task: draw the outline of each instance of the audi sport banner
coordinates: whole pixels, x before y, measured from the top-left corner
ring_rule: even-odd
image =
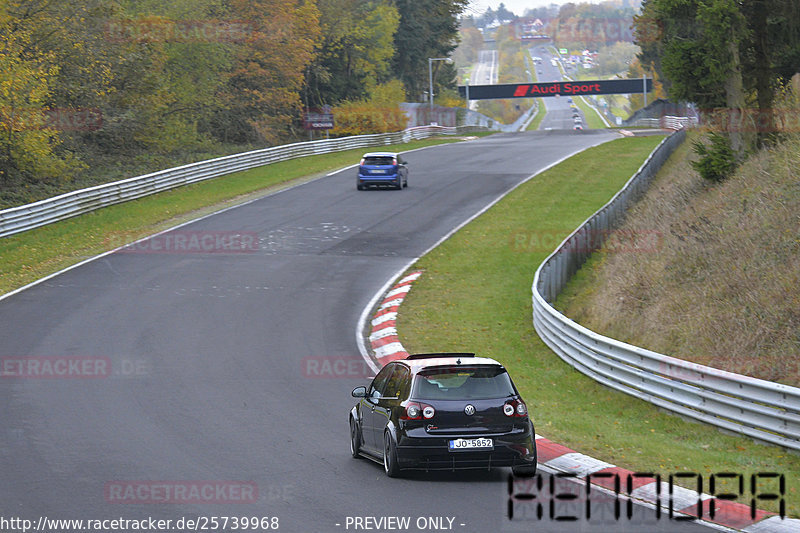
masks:
[[[643,79],[625,79],[621,80],[562,81],[558,82],[485,85],[469,85],[469,100],[489,99],[544,97],[561,96],[619,94],[642,93],[644,88]],[[458,86],[459,91],[462,97],[466,97],[466,86]],[[652,79],[647,79],[647,92],[652,91]]]

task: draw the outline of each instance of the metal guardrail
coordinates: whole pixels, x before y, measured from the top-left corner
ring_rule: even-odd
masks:
[[[661,126],[666,129],[670,129],[677,130],[698,126],[698,120],[693,117],[683,117],[666,115],[661,118]]]
[[[296,158],[352,149],[402,143],[426,138],[435,135],[461,134],[471,131],[483,130],[485,128],[465,127],[452,128],[433,126],[424,126],[393,133],[356,136],[327,140],[311,141],[279,146],[222,157],[177,167],[68,193],[33,203],[0,211],[0,238],[42,226],[115,204],[139,198],[185,185],[260,166]]]
[[[657,118],[641,118],[634,122],[631,126],[636,127],[642,127],[661,128],[661,119]]]
[[[699,121],[693,117],[682,117],[665,115],[660,118],[643,118],[639,119],[633,123],[633,126],[659,128],[677,130],[697,126]]]
[[[672,134],[657,147],[639,170],[613,198],[563,241],[536,271],[532,287],[533,323],[539,335],[565,362],[604,385],[637,397],[672,412],[783,447],[800,450],[800,389],[712,368],[654,352],[599,335],[567,318],[550,305],[573,275],[592,252],[600,247],[604,238],[622,219],[628,206],[645,191],[654,176],[669,156],[685,138],[685,129]]]

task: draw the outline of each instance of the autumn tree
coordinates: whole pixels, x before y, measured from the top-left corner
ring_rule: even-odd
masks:
[[[627,77],[632,79],[639,78],[646,76],[653,81],[653,90],[648,93],[648,98],[651,102],[657,99],[663,99],[667,97],[667,94],[658,72],[652,64],[648,68],[644,68],[641,64],[637,57],[631,63],[627,72]],[[632,110],[641,109],[644,105],[644,96],[640,93],[636,93],[629,96],[630,105]]]
[[[387,1],[365,2],[358,0],[319,0],[321,38],[317,44],[314,61],[308,66],[306,74],[305,102],[310,108],[326,104],[333,105],[346,100],[355,101],[368,97],[375,87],[392,79],[391,62],[394,52],[394,37],[399,24],[399,15],[396,8]]]
[[[28,11],[28,17],[20,16],[23,7],[18,3],[8,3],[0,7],[0,185],[7,186],[37,179],[48,180],[65,178],[69,170],[77,167],[73,157],[60,157],[58,151],[61,140],[58,132],[47,120],[45,111],[53,107],[53,90],[59,71],[51,52],[37,42],[33,20],[36,11]]]
[[[226,108],[217,116],[218,136],[226,141],[239,142],[265,141],[269,143],[276,143],[299,116],[302,106],[300,94],[304,83],[306,70],[312,61],[316,42],[320,39],[319,12],[313,2],[288,2],[284,0],[229,0],[232,18],[248,21],[250,25],[248,39],[236,49],[234,65],[221,92]]]
[[[97,141],[110,146],[122,143],[134,151],[162,152],[166,153],[204,143],[213,138],[215,130],[210,123],[223,104],[219,94],[223,89],[227,74],[233,67],[234,54],[242,47],[248,29],[244,23],[235,20],[223,0],[173,0],[169,2],[143,2],[139,0],[122,0],[120,11],[104,23],[105,38],[116,54],[111,58],[114,91],[108,97],[109,125],[95,135]],[[233,22],[237,33],[229,31]]]

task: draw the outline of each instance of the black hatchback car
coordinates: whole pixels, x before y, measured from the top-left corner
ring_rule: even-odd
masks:
[[[355,387],[351,395],[360,399],[349,414],[351,454],[355,457],[363,456],[383,464],[387,475],[395,478],[404,469],[427,470],[489,469],[493,467],[511,467],[516,476],[533,476],[537,470],[537,456],[533,424],[529,417],[526,404],[520,396],[505,368],[495,360],[464,353],[454,354],[412,354],[405,359],[391,362],[383,367],[368,387]]]

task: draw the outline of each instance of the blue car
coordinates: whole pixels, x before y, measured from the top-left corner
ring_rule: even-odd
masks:
[[[401,154],[392,152],[375,152],[364,154],[358,167],[357,184],[357,190],[363,190],[371,186],[390,186],[396,190],[400,190],[404,187],[408,187],[407,176],[408,174],[407,163],[401,156]]]

